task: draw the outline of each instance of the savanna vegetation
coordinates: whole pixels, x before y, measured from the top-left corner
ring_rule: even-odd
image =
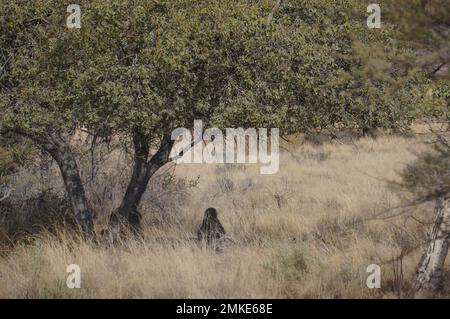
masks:
[[[174,0],[77,1],[81,8],[81,28],[66,27],[67,5],[58,1],[5,1],[0,6],[0,297],[114,297],[336,297],[448,297],[448,267],[445,262],[450,242],[448,129],[449,109],[450,10],[444,1],[381,1],[382,27],[373,29],[366,26],[368,1],[346,0],[183,1]],[[170,135],[178,127],[192,128],[195,119],[210,127],[279,128],[283,138],[279,174],[264,176],[251,164],[173,164],[169,156],[175,144]],[[205,208],[215,206],[230,240],[217,252],[194,239]],[[69,290],[65,285],[66,267],[74,262],[83,268],[83,289]],[[381,289],[366,288],[366,268],[371,263],[383,267]]]

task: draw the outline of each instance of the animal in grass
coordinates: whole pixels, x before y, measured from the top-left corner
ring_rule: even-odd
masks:
[[[205,210],[203,220],[198,230],[197,235],[197,239],[200,241],[205,241],[209,245],[214,245],[220,243],[224,237],[226,233],[223,227],[218,218],[217,214],[217,210],[214,208],[209,208]]]

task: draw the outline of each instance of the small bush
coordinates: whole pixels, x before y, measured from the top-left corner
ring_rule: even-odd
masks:
[[[41,194],[25,199],[19,199],[12,197],[4,201],[0,202],[1,221],[0,228],[0,232],[11,241],[15,242],[23,237],[35,234],[44,230],[54,233],[59,226],[74,227],[75,223],[68,200],[50,192],[42,192]]]
[[[307,258],[304,251],[301,247],[289,247],[293,249],[285,249],[275,256],[275,260],[270,264],[266,266],[272,276],[273,277],[283,282],[282,286],[286,295],[290,297],[298,297],[295,292],[299,291],[298,286],[305,278],[305,276],[309,273],[310,269]]]
[[[68,288],[66,282],[60,279],[56,279],[48,284],[47,286],[40,289],[39,292],[39,298],[46,299],[84,299],[88,297],[86,289],[80,288],[76,288],[72,289]]]
[[[401,172],[402,182],[400,186],[412,192],[416,197],[416,201],[428,201],[450,193],[450,141],[443,136],[439,136],[437,141],[434,145],[434,149],[430,152],[418,154],[417,159],[410,164]]]

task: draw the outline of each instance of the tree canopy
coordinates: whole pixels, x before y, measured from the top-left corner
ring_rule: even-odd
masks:
[[[364,114],[382,118],[376,124],[394,124],[408,115],[410,91],[401,89],[389,101],[383,98],[389,83],[376,76],[383,66],[373,52],[361,52],[358,42],[387,51],[394,48],[392,26],[388,25],[379,30],[366,28],[366,7],[358,1],[333,1],[286,1],[275,13],[274,19],[268,24],[266,18],[274,2],[171,1],[81,1],[81,29],[66,28],[66,6],[48,1],[9,2],[2,4],[2,49],[6,67],[2,75],[2,125],[37,130],[47,126],[71,131],[80,126],[92,127],[106,134],[114,132],[128,133],[136,128],[156,136],[179,126],[191,126],[195,118],[223,126],[244,126],[279,127],[291,132],[343,122],[347,125],[365,125],[368,120]],[[363,78],[372,72],[373,81]],[[375,103],[380,112],[372,110]]]
[[[191,128],[196,118],[217,127],[276,127],[286,134],[333,126],[348,127],[365,130],[376,127],[394,127],[408,123],[422,111],[419,102],[429,85],[426,75],[419,72],[411,76],[395,66],[395,58],[413,53],[408,46],[400,45],[396,40],[397,28],[391,23],[385,23],[381,29],[369,29],[366,24],[368,3],[359,1],[291,0],[274,7],[274,1],[127,0],[121,1],[80,0],[81,28],[66,27],[67,6],[59,2],[38,0],[34,1],[9,1],[0,3],[0,62],[2,66],[0,77],[0,131],[25,135],[51,153],[60,165],[67,187],[79,184],[70,194],[84,194],[75,162],[72,158],[67,138],[81,127],[101,136],[119,135],[132,141],[135,156],[133,173],[120,210],[127,216],[135,210],[149,179],[157,169],[168,162],[168,153],[173,145],[169,136],[174,129],[181,126]]]

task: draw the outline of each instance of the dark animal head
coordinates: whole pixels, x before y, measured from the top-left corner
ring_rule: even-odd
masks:
[[[204,217],[210,219],[217,219],[217,210],[214,208],[209,208],[205,210]]]

